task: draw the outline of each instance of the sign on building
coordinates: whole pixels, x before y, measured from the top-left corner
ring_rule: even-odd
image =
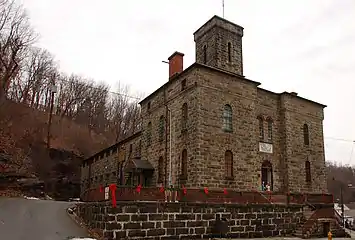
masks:
[[[105,187],[105,200],[108,200],[109,198],[109,187]]]
[[[259,151],[262,152],[267,153],[271,153],[269,154],[273,153],[273,145],[268,143],[264,143],[260,142],[259,145]]]

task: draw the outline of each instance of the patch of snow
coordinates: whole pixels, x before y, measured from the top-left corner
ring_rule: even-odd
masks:
[[[45,198],[48,200],[55,200],[53,198],[47,195],[45,195]]]
[[[69,240],[96,240],[98,239],[88,238],[73,238],[71,239]]]
[[[41,200],[39,198],[31,197],[24,196],[25,199],[34,200]]]

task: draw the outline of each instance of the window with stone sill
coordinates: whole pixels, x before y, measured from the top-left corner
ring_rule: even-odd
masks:
[[[225,173],[226,179],[233,179],[233,155],[231,151],[229,150],[228,149],[225,153]]]
[[[223,114],[222,119],[223,117],[223,130],[227,132],[232,132],[233,130],[232,115],[232,107],[228,104],[224,106]]]
[[[181,82],[181,91],[185,90],[186,88],[186,79],[183,79]]]
[[[231,44],[232,43],[228,42],[228,61],[231,62],[232,61],[231,54]]]
[[[311,182],[311,170],[310,161],[307,160],[305,163],[305,168],[306,182],[309,183]]]
[[[187,155],[187,151],[185,148],[182,152],[181,159],[181,173],[180,178],[182,179],[186,179],[187,177],[187,162],[188,160]]]
[[[149,102],[147,103],[147,107],[148,113],[150,111],[151,107],[151,102]]]
[[[146,137],[147,141],[147,146],[150,146],[151,144],[151,139],[152,131],[151,133],[152,129],[152,124],[150,121],[147,126],[147,131],[146,135],[147,133]]]
[[[264,122],[262,116],[258,116],[259,132],[259,138],[261,141],[264,140]]]
[[[158,183],[162,183],[164,179],[163,180],[164,174],[164,161],[163,157],[160,157],[158,163]]]
[[[268,141],[271,142],[273,137],[273,122],[271,118],[270,117],[267,121],[268,127]]]
[[[182,129],[183,132],[187,130],[188,113],[188,108],[187,103],[184,103],[182,107],[182,117],[181,121]]]
[[[309,129],[307,124],[304,124],[303,127],[303,131],[304,145],[309,146]]]
[[[164,138],[165,122],[164,116],[161,116],[159,120],[159,130],[158,128],[159,141],[163,141]]]

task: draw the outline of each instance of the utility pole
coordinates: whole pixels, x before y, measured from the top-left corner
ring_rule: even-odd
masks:
[[[54,101],[54,95],[57,91],[57,89],[54,83],[50,86],[51,95],[50,100],[50,105],[49,118],[48,123],[47,140],[47,149],[51,148],[50,147],[50,138],[51,134],[50,134],[52,118],[53,109]]]
[[[223,12],[223,19],[224,17],[224,0],[222,0],[222,4]]]
[[[343,187],[341,184],[340,189],[340,196],[341,210],[342,226],[345,227],[344,210],[344,206],[343,191]]]

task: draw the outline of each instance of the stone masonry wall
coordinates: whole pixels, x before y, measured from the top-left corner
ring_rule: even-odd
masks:
[[[226,205],[216,204],[152,203],[130,203],[118,202],[117,208],[113,208],[109,203],[79,203],[77,209],[77,213],[90,227],[102,230],[106,239],[189,239],[197,239],[209,237],[213,237],[216,220],[218,218],[226,220],[228,227],[228,236],[233,238],[264,237],[287,235],[291,234],[296,228],[302,217],[302,207],[298,205],[286,207],[285,205],[238,205],[230,204]]]
[[[112,183],[117,183],[119,171],[118,161],[119,161],[118,155],[122,152],[124,157],[123,158],[124,165],[130,157],[140,156],[141,153],[140,148],[141,135],[142,134],[138,133],[120,142],[115,146],[105,149],[91,158],[89,161],[92,164],[83,164],[81,168],[81,192],[87,189],[90,183],[90,187],[99,187],[99,185],[107,186]]]
[[[239,75],[243,75],[242,41],[243,32],[243,28],[237,25],[216,16],[214,16],[211,20],[206,23],[198,30],[194,34],[194,38],[196,45],[196,62],[225,70]],[[204,61],[205,55],[204,50],[206,47],[206,64]],[[228,44],[230,44],[230,53],[228,51]],[[229,53],[231,55],[229,60]]]
[[[311,103],[290,94],[282,94],[280,102],[281,110],[285,127],[285,142],[284,140],[285,148],[284,161],[285,161],[288,173],[288,181],[289,191],[300,192],[327,192],[326,179],[324,146],[323,125],[323,121],[324,117],[323,112],[323,107],[317,104]],[[309,130],[309,137],[310,141],[308,146],[304,144],[303,131],[303,125],[307,123]],[[306,183],[305,161],[310,161],[311,171],[311,183]]]
[[[258,189],[257,168],[257,138],[255,122],[255,116],[256,86],[254,83],[240,79],[234,76],[224,74],[214,70],[206,69],[200,69],[198,86],[199,90],[198,100],[200,104],[198,122],[199,120],[199,135],[196,141],[204,153],[198,155],[198,160],[200,172],[196,184],[200,187],[207,186],[215,188],[231,188],[242,191],[244,190],[249,191]],[[228,132],[223,129],[223,112],[226,104],[230,105],[232,109],[232,131]],[[232,152],[233,156],[233,179],[226,178],[225,152],[228,150]]]
[[[256,142],[260,142],[272,144],[273,148],[273,152],[272,154],[260,152],[258,150],[256,168],[255,170],[258,175],[258,183],[261,184],[261,172],[260,172],[263,161],[268,161],[272,164],[273,176],[273,191],[284,191],[286,187],[285,186],[285,181],[284,177],[287,173],[285,168],[283,150],[282,146],[283,140],[282,118],[280,116],[280,98],[278,94],[261,89],[258,88],[257,92],[256,111],[256,115],[254,119],[256,131]],[[263,128],[264,134],[262,139],[259,138],[259,121],[256,117],[261,117],[263,120]],[[268,118],[272,120],[272,139],[268,139],[268,127],[267,122]],[[258,148],[257,143],[255,148]]]
[[[188,169],[195,169],[196,171],[197,166],[194,160],[196,132],[197,125],[196,121],[197,117],[197,112],[196,89],[195,82],[197,78],[196,71],[190,71],[189,74],[181,75],[176,79],[172,80],[166,89],[164,88],[143,103],[142,104],[142,124],[143,128],[142,145],[142,156],[152,164],[155,169],[152,182],[157,184],[158,176],[158,166],[159,158],[162,157],[164,162],[164,186],[169,176],[169,160],[171,153],[172,165],[172,182],[175,186],[180,183],[181,165],[181,157],[183,149],[187,149],[188,163]],[[187,117],[186,132],[182,128],[182,107],[185,102],[188,108]],[[159,140],[159,122],[160,116],[167,120],[164,125],[164,138]],[[150,121],[152,125],[151,142],[149,146],[147,139],[147,126]],[[167,113],[166,106],[171,110],[171,125],[169,121],[169,114]],[[185,88],[181,87],[184,79],[186,83]],[[150,110],[148,110],[148,103],[150,103]],[[171,151],[170,148],[170,139],[171,141]],[[186,186],[189,186],[185,180]],[[165,168],[167,169],[166,175]]]

